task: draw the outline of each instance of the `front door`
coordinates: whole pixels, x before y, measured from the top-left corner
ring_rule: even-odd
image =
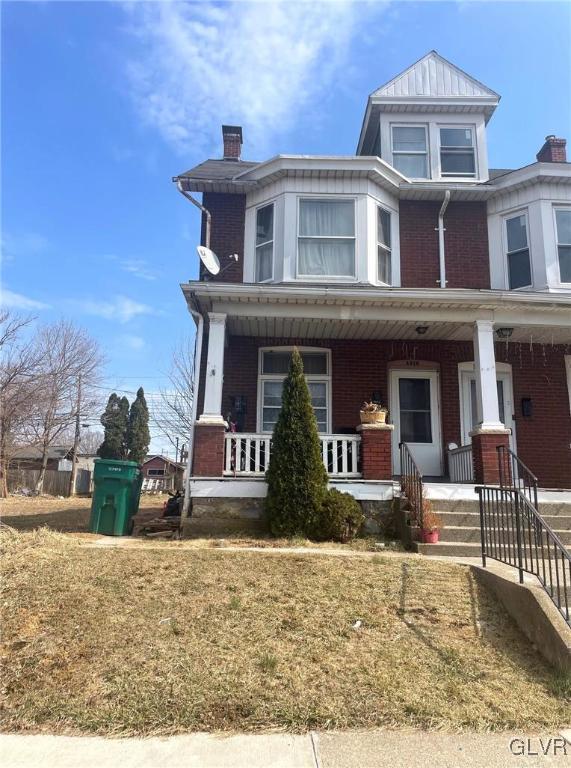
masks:
[[[476,428],[481,419],[478,413],[475,374],[472,365],[470,370],[462,370],[461,375],[461,395],[462,445],[471,444],[470,432]],[[515,423],[513,417],[513,392],[511,370],[497,370],[497,385],[499,416],[499,420],[506,428],[511,430],[510,437],[510,448],[515,451]]]
[[[427,476],[440,476],[442,472],[442,449],[439,400],[439,377],[436,371],[418,370],[392,370],[390,377],[390,404],[391,416],[395,429],[393,444],[393,464],[396,474],[400,474],[400,464],[399,443],[406,442],[421,473]]]

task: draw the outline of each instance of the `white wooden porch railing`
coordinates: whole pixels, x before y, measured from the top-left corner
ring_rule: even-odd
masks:
[[[224,475],[229,476],[263,476],[268,467],[271,453],[271,436],[262,434],[248,433],[228,433],[225,438]],[[361,437],[357,435],[320,435],[322,457],[325,468],[330,476],[343,478],[360,477],[359,453]]]
[[[448,449],[448,464],[450,481],[458,483],[469,483],[474,482],[473,471],[472,444]]]

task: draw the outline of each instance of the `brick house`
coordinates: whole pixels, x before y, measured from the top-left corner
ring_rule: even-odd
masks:
[[[508,445],[537,476],[543,488],[571,488],[571,164],[566,162],[565,140],[548,135],[535,160],[520,169],[489,169],[486,130],[501,97],[433,51],[369,96],[355,156],[277,156],[258,163],[241,160],[242,128],[223,125],[224,159],[208,160],[175,178],[180,191],[197,204],[191,193],[202,192],[202,242],[218,254],[223,268],[215,277],[201,267],[200,279],[181,286],[196,323],[200,373],[190,483],[194,500],[233,500],[235,514],[256,515],[265,492],[264,475],[291,347],[300,348],[322,439],[323,455],[332,483],[362,498],[389,500],[401,470],[399,445],[405,442],[424,477],[444,482],[497,483],[496,446]],[[372,398],[390,409],[386,428],[359,426],[359,405]],[[228,418],[238,426],[235,433],[227,432]]]
[[[178,490],[182,489],[183,474],[184,468],[182,464],[171,460],[167,457],[160,455],[153,455],[147,457],[142,465],[143,481],[143,490]]]

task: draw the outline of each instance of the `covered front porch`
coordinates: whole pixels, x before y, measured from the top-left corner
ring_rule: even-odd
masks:
[[[566,368],[571,337],[571,314],[562,297],[489,291],[382,289],[340,289],[305,286],[226,285],[203,283],[184,286],[191,307],[206,319],[192,471],[192,478],[263,479],[271,456],[271,434],[281,399],[281,385],[293,345],[301,349],[319,429],[324,463],[331,480],[389,483],[401,473],[399,444],[406,443],[425,478],[454,482],[497,482],[496,446],[507,445],[519,454],[546,487],[571,488],[571,420]],[[364,400],[375,400],[389,407],[388,424],[374,428],[359,424],[359,408]]]

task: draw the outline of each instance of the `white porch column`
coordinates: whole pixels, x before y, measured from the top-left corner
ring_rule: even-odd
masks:
[[[224,424],[222,413],[222,395],[225,339],[226,314],[218,313],[208,313],[209,322],[208,345],[205,384],[203,412],[200,416],[198,422],[204,424]]]
[[[485,320],[476,320],[474,326],[474,333],[473,337],[478,410],[482,420],[476,430],[481,431],[496,431],[505,429],[499,418],[499,411],[496,370],[494,347],[494,333],[493,322]]]

